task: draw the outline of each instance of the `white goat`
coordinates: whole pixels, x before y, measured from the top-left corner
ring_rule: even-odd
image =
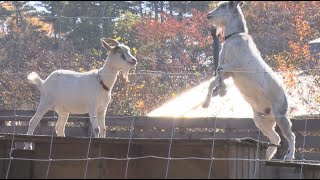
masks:
[[[78,72],[67,70],[57,70],[53,72],[44,80],[39,77],[37,73],[33,72],[28,75],[29,82],[35,84],[40,91],[41,95],[40,101],[36,113],[29,122],[28,135],[32,135],[37,125],[47,111],[53,107],[58,115],[58,119],[55,128],[57,136],[65,136],[65,127],[69,114],[69,113],[82,114],[89,113],[89,115],[95,137],[100,137],[104,138],[106,134],[105,119],[107,108],[111,99],[111,92],[117,78],[119,71],[122,71],[124,79],[128,82],[128,76],[130,69],[134,67],[137,63],[136,58],[131,55],[130,48],[115,40],[111,39],[102,39],[101,41],[104,48],[108,49],[110,52],[102,68],[93,70],[86,72]],[[116,44],[112,46],[107,43],[107,42]],[[27,144],[26,149],[30,148]]]
[[[288,142],[289,150],[288,154],[283,159],[291,161],[295,158],[295,136],[291,129],[292,124],[287,114],[289,111],[287,96],[281,83],[276,77],[273,71],[264,61],[252,38],[249,34],[244,16],[241,10],[242,1],[231,1],[229,2],[220,2],[216,8],[207,14],[207,19],[220,28],[224,29],[225,41],[219,55],[219,62],[218,73],[211,83],[203,107],[208,107],[214,88],[220,88],[220,97],[226,93],[226,87],[223,80],[227,78],[232,77],[235,84],[245,99],[252,107],[254,115],[254,121],[256,125],[262,132],[266,136],[270,139],[271,143],[278,145],[281,140],[275,129],[276,122],[280,128],[282,133]],[[273,157],[277,150],[276,146],[270,146],[267,150],[266,156],[269,161]]]

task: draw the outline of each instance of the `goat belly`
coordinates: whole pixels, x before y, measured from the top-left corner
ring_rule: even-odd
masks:
[[[56,103],[56,108],[58,108],[71,113],[83,114],[88,113],[88,105],[82,101],[76,100],[78,101],[74,101],[74,100],[69,98],[70,101],[68,101],[68,99],[63,100]]]
[[[72,113],[87,113],[88,111],[88,102],[92,101],[92,98],[90,94],[86,93],[87,94],[81,93],[78,89],[77,91],[73,91],[66,89],[62,90],[61,88],[59,91],[59,93],[56,93],[54,98],[52,99],[55,99],[55,103],[54,101],[55,106],[61,106],[64,110],[69,112]]]
[[[268,106],[270,104],[269,101],[270,101],[267,95],[266,90],[269,88],[265,86],[267,85],[265,84],[260,84],[264,82],[257,81],[253,79],[249,78],[241,76],[242,75],[237,75],[236,78],[233,78],[235,84],[238,89],[244,98],[249,104],[255,108],[258,108],[263,105],[259,102],[264,102],[263,104]]]

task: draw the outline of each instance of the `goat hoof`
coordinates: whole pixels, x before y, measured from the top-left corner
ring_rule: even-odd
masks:
[[[294,157],[287,155],[285,155],[283,161],[293,161]]]
[[[220,87],[219,93],[220,98],[221,97],[227,94],[227,91],[225,86],[221,88]]]
[[[202,104],[203,109],[204,108],[208,108],[209,104],[209,103],[206,102]]]
[[[219,95],[221,97],[225,96],[226,95],[226,91],[227,90],[224,89],[220,90]]]

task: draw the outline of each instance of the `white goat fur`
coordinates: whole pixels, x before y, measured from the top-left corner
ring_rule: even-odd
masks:
[[[86,72],[78,72],[67,70],[57,70],[53,72],[44,80],[39,77],[37,73],[33,72],[29,74],[27,78],[29,81],[37,86],[41,93],[40,102],[36,112],[29,123],[28,135],[32,135],[38,123],[46,112],[53,107],[59,116],[55,127],[57,136],[65,136],[65,127],[69,114],[69,113],[80,114],[90,113],[89,115],[95,137],[100,137],[104,138],[106,134],[105,121],[105,117],[108,105],[111,99],[111,91],[116,81],[119,71],[122,71],[124,77],[128,82],[128,74],[131,68],[135,66],[137,61],[135,57],[132,56],[129,48],[116,40],[110,39],[101,40],[103,47],[109,50],[110,52],[102,68],[93,70]],[[104,89],[100,81],[101,80],[109,90]],[[108,41],[116,44],[116,46],[112,46],[107,43]]]
[[[292,124],[288,116],[289,110],[287,96],[282,84],[276,77],[274,72],[263,60],[260,53],[248,32],[245,19],[241,9],[242,2],[238,1],[227,2],[219,3],[217,7],[208,13],[207,18],[216,26],[223,28],[225,36],[233,35],[226,39],[219,54],[219,62],[218,73],[211,83],[203,107],[208,107],[212,94],[214,88],[220,87],[220,97],[226,93],[226,88],[223,80],[227,78],[232,77],[235,84],[245,99],[252,106],[254,117],[254,122],[264,135],[268,137],[273,144],[279,145],[281,140],[275,129],[276,123],[280,128],[282,133],[288,142],[289,150],[288,154],[283,159],[291,161],[295,158],[295,136],[291,129]],[[267,150],[266,158],[269,160],[273,157],[277,150],[276,146],[270,146]]]

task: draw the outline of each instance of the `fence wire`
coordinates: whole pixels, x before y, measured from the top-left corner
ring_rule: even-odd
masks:
[[[17,118],[22,117],[28,117],[30,118],[34,116],[17,115],[17,88],[14,92],[14,116],[4,116],[0,115],[0,118],[9,118],[14,117],[14,125],[13,134],[9,156],[8,158],[0,158],[0,160],[9,160],[9,164],[6,173],[6,179],[8,179],[12,160],[20,160],[31,161],[48,162],[48,165],[46,173],[46,179],[50,178],[49,174],[50,174],[51,163],[61,161],[85,161],[86,163],[84,170],[84,179],[88,178],[87,177],[89,162],[93,160],[109,160],[126,161],[125,173],[124,177],[128,179],[128,170],[130,161],[134,160],[150,158],[161,159],[167,161],[164,178],[169,178],[170,162],[173,160],[201,160],[210,162],[208,173],[208,179],[210,179],[212,174],[213,162],[216,161],[251,161],[256,163],[254,168],[253,177],[256,179],[258,162],[264,162],[268,161],[259,157],[261,148],[257,142],[255,154],[255,158],[252,159],[248,158],[224,158],[214,157],[216,134],[215,130],[213,134],[210,158],[196,157],[186,157],[180,158],[172,157],[172,146],[173,140],[178,139],[174,137],[175,133],[175,129],[176,117],[170,117],[173,118],[171,129],[170,140],[168,151],[168,156],[163,157],[150,155],[148,156],[130,157],[131,144],[133,139],[134,139],[133,134],[136,116],[122,116],[117,118],[132,118],[130,128],[129,140],[126,157],[122,158],[115,158],[100,156],[91,158],[90,153],[92,141],[92,129],[90,132],[86,158],[64,159],[51,158],[52,154],[53,140],[55,132],[54,126],[52,126],[50,147],[48,159],[20,158],[12,157],[12,153],[15,145],[16,125]],[[94,17],[92,16],[81,16],[77,17],[63,16],[63,6],[58,17],[48,16],[31,16],[29,17],[50,18],[57,19],[59,22],[59,37],[58,42],[59,45],[58,52],[61,52],[61,31],[62,27],[61,23],[61,19],[94,19],[101,22],[101,35],[100,33],[101,40],[104,36],[104,21],[107,19],[115,19],[120,17],[115,17],[105,16],[106,1],[104,3],[101,16]],[[153,75],[151,74],[160,75],[173,76],[194,75],[194,73],[184,72],[177,72],[177,73],[154,70],[147,70],[139,69],[139,71],[128,75]],[[302,163],[299,176],[302,179],[304,163],[309,162],[316,163],[320,163],[320,160],[306,160],[304,157],[307,129],[307,120],[305,120],[303,144],[302,151],[303,149],[302,160],[293,160],[293,162]],[[21,75],[25,76],[29,73],[21,72],[20,65],[20,56],[18,56],[17,65],[17,72],[0,72],[0,75],[14,75],[16,76]],[[222,70],[222,72],[258,74],[274,73],[274,71],[270,72],[264,71],[246,71],[236,70],[228,71]],[[41,117],[44,119],[48,118],[58,122],[58,118],[55,113],[52,117]],[[320,69],[314,68],[303,70],[307,72],[312,71],[320,71]],[[262,135],[259,129],[257,139],[260,143]],[[215,119],[214,129],[218,128],[216,125],[217,114],[212,114]],[[266,41],[266,52],[268,52],[270,42]],[[81,118],[88,119],[88,117],[78,116],[68,116],[75,118]],[[48,76],[50,73],[38,73],[42,76]],[[21,48],[21,44],[19,42],[18,54],[20,54]],[[102,74],[98,74],[102,76],[115,75],[113,74]],[[268,38],[271,33],[269,28],[267,31]],[[281,116],[267,116],[259,115],[265,117],[283,117]],[[89,117],[95,119],[102,118],[98,116]],[[189,11],[189,6],[187,2],[186,13]],[[64,64],[60,64],[60,69],[65,68]],[[100,53],[99,60],[101,61],[102,57]],[[0,18],[5,18],[8,16],[0,16]],[[271,8],[270,13],[275,13]],[[269,21],[269,25],[271,28],[271,21]],[[113,116],[106,116],[107,119]],[[102,51],[102,46],[100,46],[100,51]],[[15,82],[19,78],[14,78]],[[233,14],[229,14],[226,16],[230,16]],[[264,84],[263,81],[262,85],[262,89]],[[20,37],[18,37],[19,41],[20,42]],[[210,112],[209,109],[205,110]],[[140,69],[140,66],[136,67]]]

